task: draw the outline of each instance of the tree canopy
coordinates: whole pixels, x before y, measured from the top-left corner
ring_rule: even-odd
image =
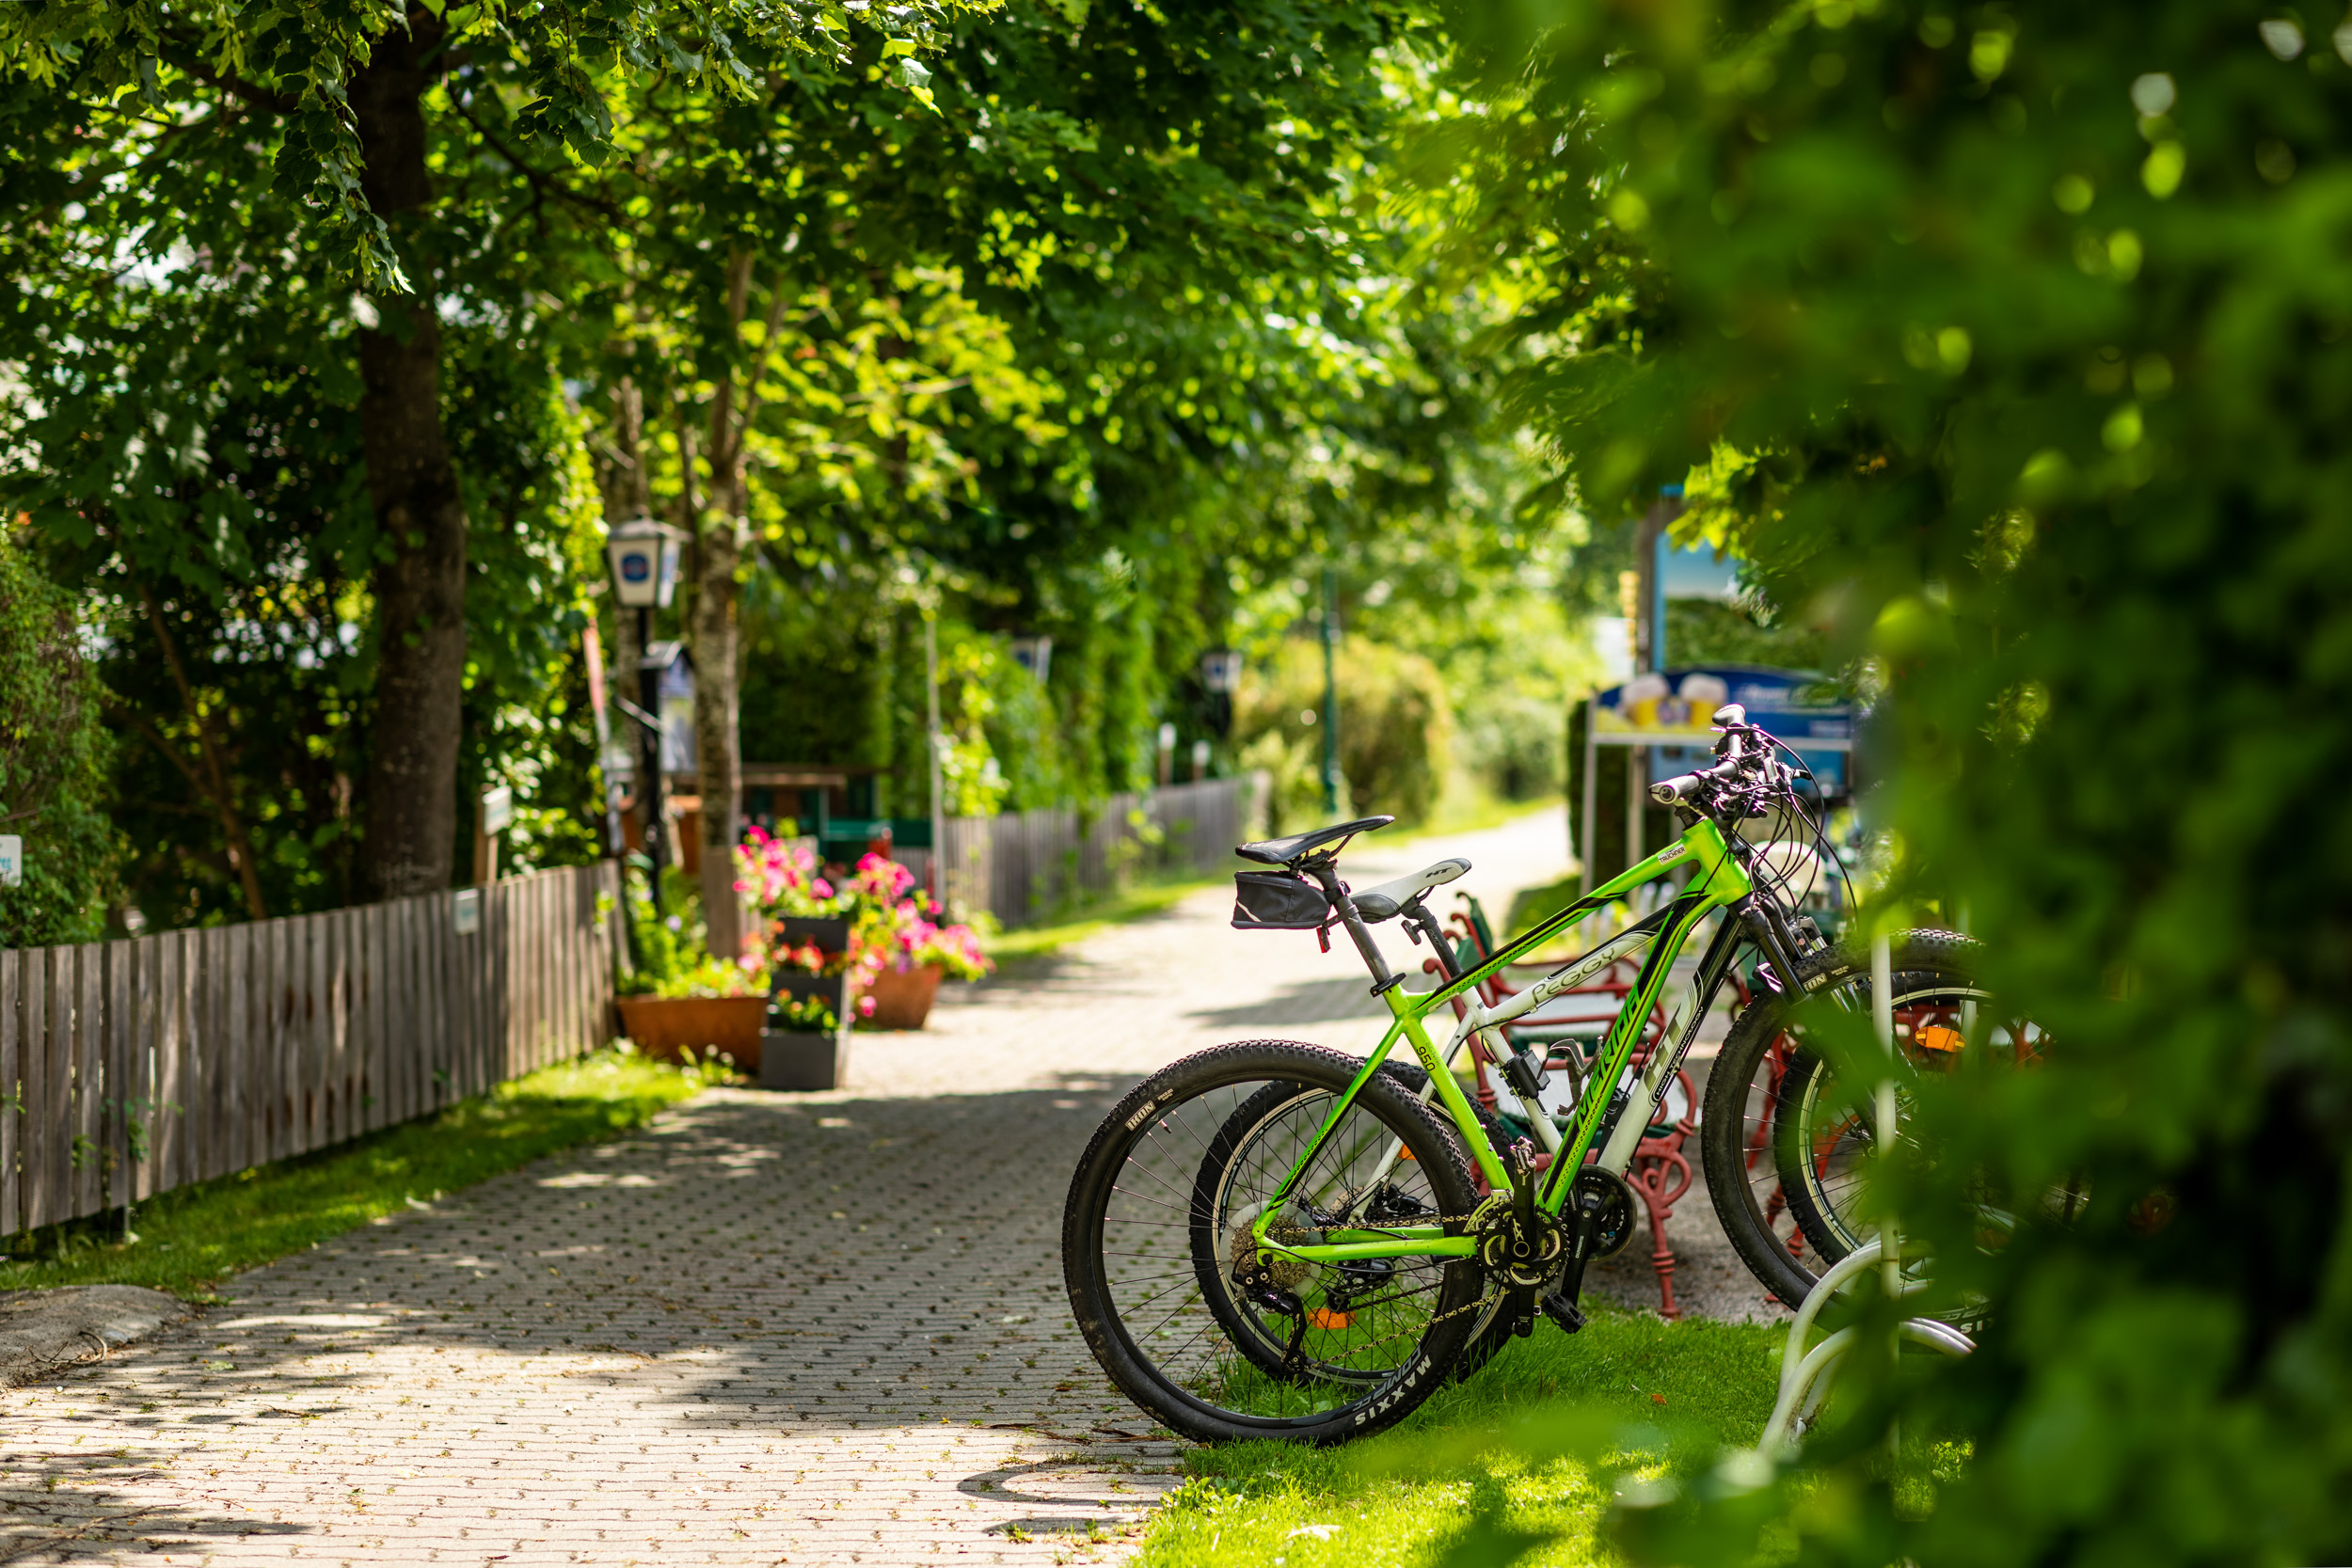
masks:
[[[517,787],[524,862],[591,854],[601,832],[579,632],[601,617],[608,650],[634,634],[599,610],[596,523],[652,512],[696,534],[694,581],[656,633],[736,637],[745,756],[882,766],[885,809],[921,815],[920,617],[941,616],[956,661],[954,800],[972,809],[1082,800],[1151,781],[1158,723],[1217,739],[1193,671],[1202,649],[1240,638],[1271,661],[1300,562],[1341,559],[1344,613],[1413,641],[1418,610],[1485,604],[1519,558],[1486,524],[1514,515],[1527,455],[1491,418],[1498,363],[1465,344],[1502,309],[1481,287],[1427,289],[1420,230],[1393,203],[1402,140],[1445,111],[1427,75],[1428,16],[1406,5],[1326,0],[1282,7],[912,11],[887,22],[812,11],[703,50],[696,20],[647,10],[628,25],[673,31],[636,55],[589,40],[566,66],[595,135],[554,135],[550,42],[487,11],[371,17],[345,41],[346,98],[404,25],[407,129],[354,143],[409,193],[367,203],[414,297],[290,171],[311,89],[257,47],[219,54],[262,13],[225,8],[156,42],[151,88],[140,89],[138,24],[29,7],[8,24],[10,134],[0,168],[0,364],[11,368],[0,487],[101,623],[127,718],[117,765],[134,899],[159,921],[287,912],[389,890],[388,876],[462,875],[462,801],[492,781]],[[1009,631],[1055,639],[1052,689],[1037,689],[1002,651]],[[437,872],[385,849],[387,799],[409,814],[391,839],[442,846]],[[1535,614],[1548,671],[1573,657],[1563,617]],[[1456,617],[1490,653],[1511,614]],[[54,47],[71,25],[96,29],[79,64]],[[1425,650],[1472,680],[1446,634]],[[1543,516],[1511,527],[1540,556]]]

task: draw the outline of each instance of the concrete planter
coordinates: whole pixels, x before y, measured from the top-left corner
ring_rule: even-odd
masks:
[[[874,1011],[863,1021],[879,1029],[917,1030],[923,1028],[944,975],[944,969],[933,964],[899,972],[887,966],[874,974],[866,984],[866,994],[874,1000]]]
[[[750,1074],[759,1071],[762,1030],[769,1004],[767,997],[693,998],[661,998],[651,996],[626,996],[615,999],[626,1033],[643,1053],[659,1059],[680,1060],[690,1049],[699,1054],[712,1048],[733,1057],[737,1069]]]
[[[762,1037],[758,1083],[763,1089],[788,1091],[828,1090],[844,1086],[850,1059],[850,1031],[845,1026],[829,1033],[767,1032]]]
[[[850,977],[846,974],[822,975],[792,971],[780,971],[775,973],[772,990],[773,999],[780,1004],[787,1000],[797,1001],[812,997],[821,999],[833,1009],[837,1020],[848,1021],[850,1017]]]
[[[844,917],[819,917],[786,916],[778,922],[778,934],[784,945],[796,948],[811,943],[828,955],[845,952],[849,947],[850,921]]]

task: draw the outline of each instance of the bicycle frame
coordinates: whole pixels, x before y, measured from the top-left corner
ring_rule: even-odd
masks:
[[[1741,939],[1755,940],[1787,986],[1795,975],[1787,942],[1716,824],[1702,818],[1677,840],[1554,914],[1473,969],[1427,992],[1409,993],[1391,975],[1375,987],[1395,1015],[1381,1040],[1251,1225],[1260,1250],[1320,1263],[1398,1256],[1470,1257],[1478,1239],[1445,1233],[1442,1224],[1329,1229],[1324,1243],[1289,1245],[1267,1240],[1265,1233],[1362,1088],[1402,1040],[1410,1048],[1492,1191],[1507,1194],[1513,1184],[1448,1064],[1465,1040],[1476,1034],[1496,1056],[1503,1054],[1496,1030],[1580,984],[1645,942],[1651,944],[1632,989],[1607,1031],[1564,1139],[1547,1113],[1513,1090],[1553,1158],[1534,1200],[1548,1213],[1557,1217],[1613,1105],[1644,1025],[1667,984],[1670,968],[1709,913],[1738,909],[1741,919],[1725,919],[1702,958],[1698,974],[1668,1016],[1665,1032],[1639,1081],[1629,1088],[1598,1163],[1622,1175],[1673,1071],[1679,1065]],[[1481,1004],[1474,988],[1561,932],[1639,887],[1688,865],[1692,879],[1664,910],[1611,939],[1492,1009]],[[1422,1022],[1428,1012],[1464,997],[1467,1009],[1444,1052],[1438,1049]],[[1350,923],[1359,947],[1379,971],[1377,950],[1359,924]]]

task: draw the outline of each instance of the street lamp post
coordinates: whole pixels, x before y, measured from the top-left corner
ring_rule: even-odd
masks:
[[[1326,812],[1335,816],[1339,810],[1340,764],[1339,755],[1339,713],[1337,705],[1335,662],[1339,633],[1335,570],[1327,564],[1322,573],[1323,615],[1321,632],[1325,682],[1322,721],[1322,771]]]
[[[644,516],[616,526],[609,534],[608,550],[618,607],[636,610],[640,660],[637,705],[621,705],[641,731],[638,796],[653,904],[658,913],[662,910],[661,874],[666,859],[665,794],[658,672],[641,655],[650,646],[653,610],[670,606],[677,580],[680,545],[686,536],[681,531]]]

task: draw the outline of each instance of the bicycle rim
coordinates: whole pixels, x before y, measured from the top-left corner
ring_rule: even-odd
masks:
[[[1289,1045],[1248,1053],[1309,1070],[1249,1072],[1247,1063],[1180,1063],[1142,1088],[1105,1124],[1074,1185],[1069,1227],[1073,1306],[1105,1370],[1137,1402],[1193,1436],[1272,1435],[1324,1441],[1385,1424],[1423,1397],[1457,1347],[1477,1300],[1477,1270],[1454,1260],[1405,1256],[1327,1265],[1275,1256],[1262,1279],[1252,1233],[1360,1064],[1313,1048]],[[1275,1241],[1310,1245],[1329,1231],[1461,1219],[1471,1200],[1459,1152],[1421,1108],[1376,1084],[1352,1102],[1265,1227]]]
[[[1830,1262],[1848,1255],[1868,1239],[1872,1228],[1861,1216],[1861,1196],[1876,1146],[1874,1083],[1850,1084],[1824,1058],[1800,1048],[1787,1077],[1772,1132],[1774,1173],[1790,1196],[1790,1209],[1809,1243]],[[1899,988],[1892,1008],[1899,1069],[1896,1076],[1898,1126],[1911,1126],[1911,1084],[1923,1074],[1947,1072],[1957,1068],[1963,1042],[1995,1063],[2028,1061],[2047,1046],[2042,1030],[2027,1021],[1986,1020],[1980,1016],[1991,996],[1979,986],[1941,979]]]

